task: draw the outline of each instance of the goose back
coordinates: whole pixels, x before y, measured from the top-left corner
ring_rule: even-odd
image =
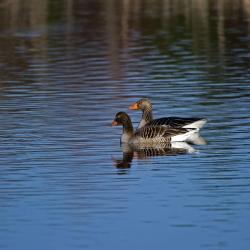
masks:
[[[145,126],[163,126],[167,128],[194,128],[198,129],[202,127],[207,121],[206,119],[200,118],[191,118],[173,117],[165,117],[161,118],[155,119],[147,123]]]

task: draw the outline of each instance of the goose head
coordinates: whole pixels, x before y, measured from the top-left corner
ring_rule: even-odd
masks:
[[[142,110],[142,111],[146,110],[151,111],[152,109],[152,105],[149,99],[145,98],[144,98],[142,99],[141,99],[134,103],[129,106],[129,110]]]
[[[129,141],[133,136],[133,126],[130,117],[124,112],[118,112],[115,116],[114,120],[112,122],[112,126],[123,126],[123,132],[121,138],[121,142],[129,142]]]
[[[118,112],[115,116],[114,120],[112,122],[112,126],[125,126],[126,124],[130,124],[130,123],[132,124],[130,117],[124,112]]]

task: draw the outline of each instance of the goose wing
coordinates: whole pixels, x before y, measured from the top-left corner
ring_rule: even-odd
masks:
[[[170,141],[171,139],[171,137],[178,135],[187,133],[189,131],[188,129],[180,128],[167,128],[164,126],[149,126],[147,125],[140,129],[139,129],[135,132],[135,136],[145,139],[164,138]]]
[[[155,119],[148,123],[147,126],[163,126],[169,128],[180,128],[199,121],[203,121],[205,124],[206,120],[202,118],[190,118],[172,117],[162,117],[164,118]]]

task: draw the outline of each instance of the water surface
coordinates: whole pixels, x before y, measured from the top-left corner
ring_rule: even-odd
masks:
[[[5,0],[0,3],[0,145],[1,168],[0,173],[0,247],[7,250],[24,249],[179,249],[248,249],[250,245],[249,226],[248,219],[250,215],[250,135],[250,108],[250,5],[249,1],[167,1],[116,1],[112,0],[60,1],[11,1]],[[166,151],[161,153],[152,151],[124,152],[119,143],[121,128],[110,126],[116,112],[127,111],[131,103],[145,96],[152,100],[155,117],[168,116],[200,116],[210,120],[201,132],[208,145],[193,145],[194,153]],[[140,112],[130,111],[135,128],[140,120]]]

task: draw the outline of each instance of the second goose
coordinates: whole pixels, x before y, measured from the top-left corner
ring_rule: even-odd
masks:
[[[191,128],[199,130],[202,126],[203,127],[207,120],[203,118],[192,118],[172,117],[165,117],[157,119],[153,119],[152,109],[152,105],[149,99],[143,98],[133,104],[128,108],[131,110],[141,110],[142,112],[142,117],[140,122],[138,128],[141,128],[145,126],[145,125],[150,126],[164,126],[170,128]]]

